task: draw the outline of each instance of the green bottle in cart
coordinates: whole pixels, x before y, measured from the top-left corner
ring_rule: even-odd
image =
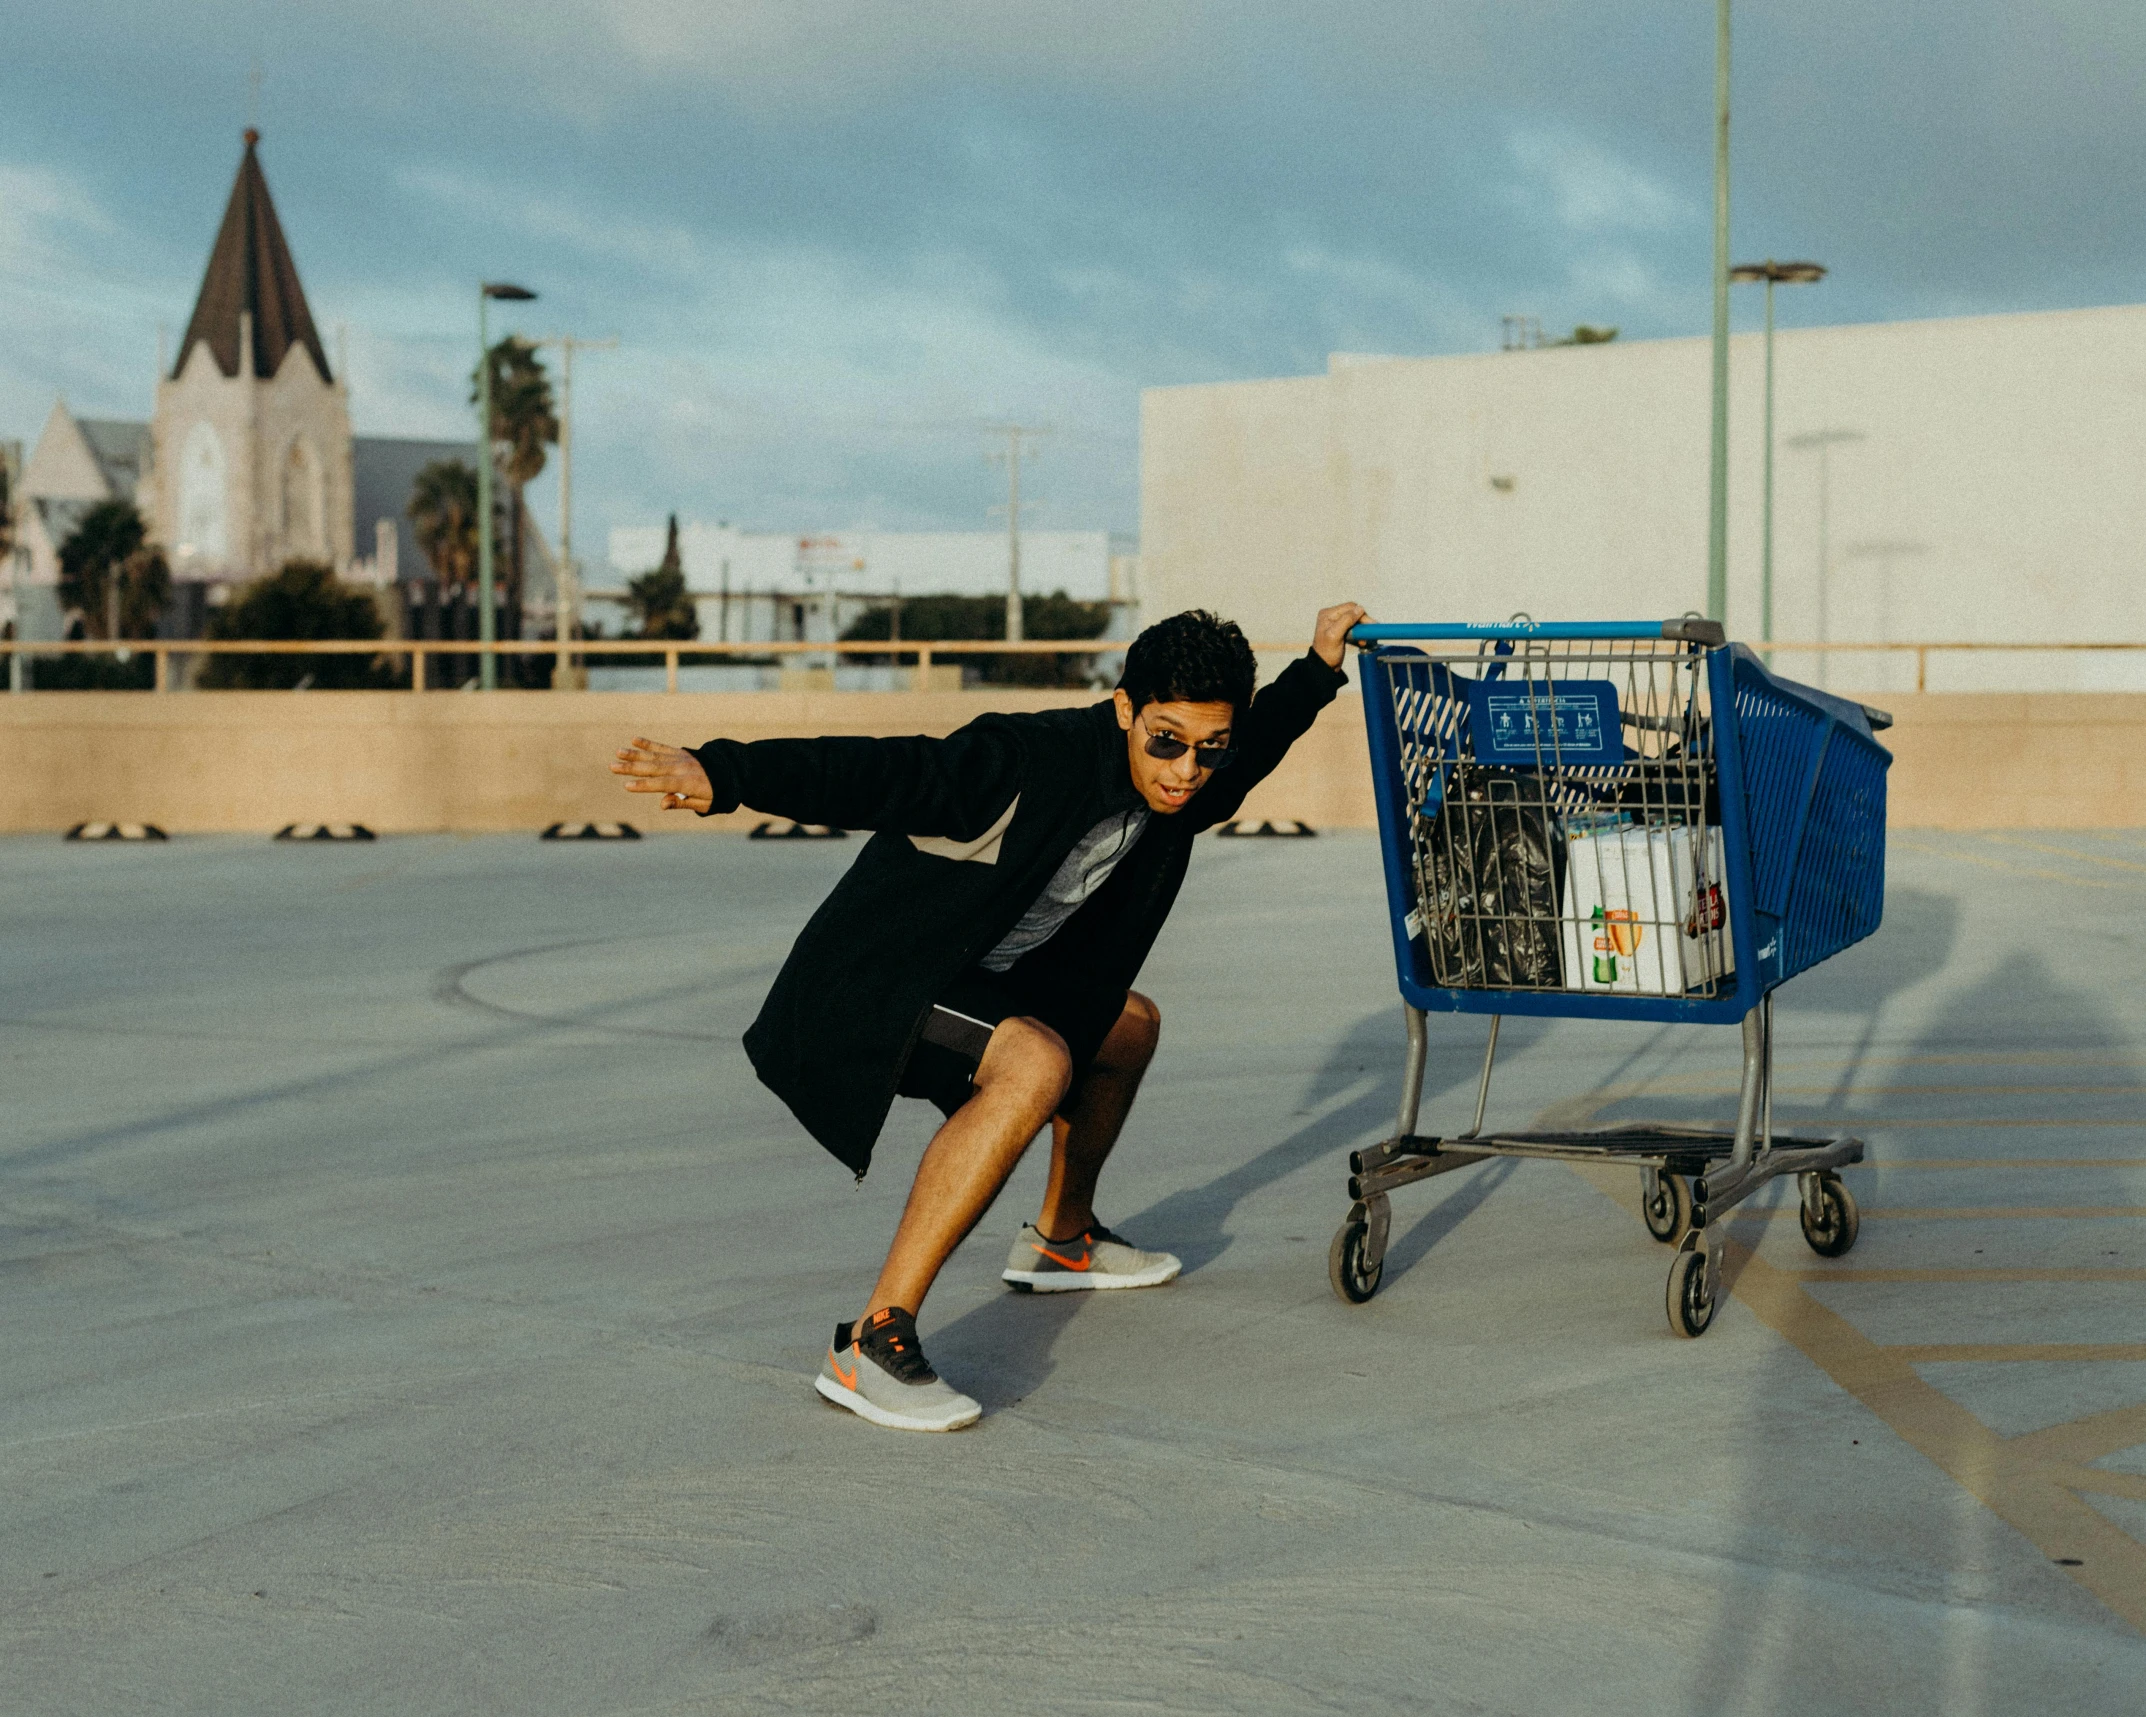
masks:
[[[1604,985],[1614,985],[1618,979],[1617,959],[1603,907],[1597,904],[1592,913],[1594,955],[1592,965],[1593,982]]]

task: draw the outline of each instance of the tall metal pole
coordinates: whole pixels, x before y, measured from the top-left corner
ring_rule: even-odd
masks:
[[[479,297],[479,387],[477,452],[479,560],[479,641],[486,647],[480,659],[480,687],[486,693],[497,689],[496,659],[490,647],[495,643],[493,528],[493,448],[488,323],[489,286],[481,283]]]
[[[1712,378],[1707,613],[1715,621],[1726,621],[1727,599],[1729,275],[1729,168],[1730,0],[1717,0],[1717,42],[1716,46]]]
[[[1818,498],[1819,534],[1818,597],[1818,641],[1823,644],[1830,641],[1829,588],[1830,580],[1830,506],[1829,483],[1831,436],[1819,442],[1819,475]],[[1829,689],[1829,653],[1821,652],[1818,664],[1818,679],[1822,689]]]
[[[1765,348],[1764,431],[1761,624],[1761,641],[1771,643],[1773,631],[1774,526],[1774,472],[1775,450],[1774,405],[1774,296],[1777,275],[1769,258],[1765,290]]]
[[[569,690],[571,643],[578,621],[578,579],[572,550],[571,527],[572,411],[572,362],[576,343],[570,335],[562,340],[562,383],[559,445],[561,460],[560,501],[560,536],[555,596],[555,636],[557,644],[553,688]]]
[[[1023,637],[1023,616],[1020,574],[1020,503],[1021,427],[1015,426],[1008,430],[1009,442],[1008,460],[1009,478],[1008,526],[1009,581],[1006,615],[1006,640],[1019,642]]]

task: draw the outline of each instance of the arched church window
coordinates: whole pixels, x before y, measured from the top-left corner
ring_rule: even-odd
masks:
[[[291,443],[283,465],[282,514],[286,555],[326,558],[321,464],[308,440],[301,436]]]
[[[181,447],[177,552],[182,559],[220,564],[228,555],[226,465],[221,441],[211,424],[198,420],[189,430]]]

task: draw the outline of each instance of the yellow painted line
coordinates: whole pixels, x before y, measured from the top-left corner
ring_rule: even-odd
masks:
[[[1822,1124],[1846,1132],[1914,1130],[1998,1129],[2131,1128],[2146,1134],[2146,1117],[2051,1118],[2041,1117],[1899,1117],[1863,1114],[1794,1117],[1775,1113],[1775,1132]]]
[[[2140,1058],[2133,1056],[2093,1056],[2061,1051],[2020,1051],[2012,1052],[1955,1052],[1889,1056],[1877,1054],[1859,1060],[1862,1067],[1919,1065],[2111,1067],[2139,1068]],[[1847,1060],[1831,1062],[1776,1062],[1777,1071],[1829,1065],[1847,1066]]]
[[[2146,1282],[2146,1268],[2049,1267],[2045,1268],[1918,1268],[1904,1267],[1831,1269],[1808,1267],[1785,1272],[1805,1282],[1968,1284],[1995,1283],[2082,1282]]]
[[[2132,885],[2112,880],[2084,877],[2042,868],[2020,865],[1970,852],[1941,849],[1895,839],[1891,843],[1894,849],[1924,856],[1973,864],[2008,874],[2064,883],[2069,885],[2105,889],[2119,889]]]
[[[2131,1627],[2146,1634],[2146,1546],[2122,1531],[2076,1493],[2088,1488],[2129,1495],[2119,1475],[2092,1473],[2083,1463],[2146,1439],[2146,1409],[2126,1408],[2063,1428],[2069,1436],[2043,1432],[2006,1440],[1921,1377],[1901,1350],[1882,1347],[1816,1298],[1797,1277],[1732,1240],[1727,1245],[1727,1274],[1732,1294],[1893,1431],[2054,1561],[2061,1559],[2068,1574]],[[1570,1165],[1635,1218],[1638,1214],[1637,1177],[1602,1165]]]
[[[2075,1463],[2081,1466],[2146,1440],[2146,1404],[2132,1404],[2103,1410],[2087,1417],[2012,1438],[2013,1448],[2036,1458]]]
[[[2075,1491],[2081,1490],[2113,1495],[2146,1501],[2146,1477],[2134,1474],[2114,1472],[2092,1467],[2072,1467],[2058,1474],[2059,1481]]]
[[[2007,835],[1990,835],[1985,838],[1997,844],[2031,850],[2080,862],[2128,871],[2146,873],[2146,865],[2135,861],[2105,857]]]
[[[1800,1115],[1777,1113],[1774,1118],[1776,1134],[1818,1128],[1851,1133],[1904,1130],[2126,1128],[2146,1133],[2146,1117],[1897,1117],[1863,1113]],[[1613,1102],[1602,1107],[1606,1110],[1616,1106]]]
[[[2074,1207],[1891,1207],[1861,1210],[1862,1220],[1919,1220],[1930,1221],[2139,1219],[2146,1216],[2146,1206],[2082,1206]],[[1800,1211],[1792,1204],[1782,1207],[1757,1209],[1741,1206],[1730,1211],[1722,1220],[1730,1222],[1797,1220]]]
[[[1851,1087],[1845,1097],[1867,1101],[1898,1097],[1945,1096],[2107,1096],[2130,1097],[2146,1102],[2146,1083],[2134,1082],[2120,1085],[2077,1086],[2042,1083],[2020,1085],[1970,1084],[1861,1086]],[[1816,1096],[1832,1098],[1836,1091],[1830,1086],[1775,1086],[1776,1096]],[[1738,1085],[1724,1083],[1723,1095],[1739,1090]]]
[[[1825,1119],[1842,1130],[1935,1130],[1981,1128],[2065,1129],[2130,1128],[2146,1133],[2146,1117],[2051,1118],[2037,1117],[1950,1117],[1908,1118],[1859,1114]],[[1820,1117],[1806,1117],[1801,1121],[1776,1114],[1776,1132],[1818,1121]]]
[[[2146,1343],[2055,1343],[2049,1344],[1888,1344],[1884,1350],[1914,1365],[1949,1363],[2089,1362],[2097,1363],[2146,1361]]]
[[[1927,1171],[1955,1172],[1986,1169],[2003,1171],[2053,1169],[2068,1170],[2146,1168],[2146,1157],[2084,1158],[1900,1158],[1889,1156],[1844,1166],[1844,1170]]]

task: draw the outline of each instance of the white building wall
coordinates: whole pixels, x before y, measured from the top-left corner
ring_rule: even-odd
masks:
[[[723,589],[726,568],[731,592],[797,591],[831,582],[844,592],[871,593],[997,595],[1007,589],[1007,538],[1004,532],[891,532],[854,530],[806,536],[743,532],[727,526],[680,522],[680,553],[690,590],[708,595]],[[1021,535],[1023,593],[1064,592],[1081,600],[1102,601],[1111,597],[1111,534],[1103,531],[1024,531]],[[614,527],[609,537],[608,564],[616,585],[657,565],[663,557],[666,526]]]
[[[742,532],[731,526],[681,521],[678,544],[689,591],[695,595],[702,639],[748,641],[832,639],[876,598],[941,594],[1000,595],[1007,589],[1007,538],[1003,532],[910,532],[852,531],[806,535]],[[1026,595],[1056,593],[1091,601],[1112,600],[1112,536],[1104,531],[1025,531],[1021,534],[1022,588]],[[616,636],[627,622],[620,596],[627,581],[661,563],[668,526],[613,527],[607,549],[611,588],[586,591],[587,613]],[[1129,581],[1121,564],[1118,583]]]
[[[1337,359],[1327,376],[1152,390],[1143,397],[1142,579],[1149,616],[1203,604],[1233,616],[1262,641],[1299,637],[1320,604],[1355,597],[1386,619],[1653,618],[1705,605],[1709,342],[1692,339],[1434,359]],[[1776,340],[1775,637],[1795,640],[2146,641],[2146,305],[2095,310],[1780,332]],[[1730,631],[1748,639],[1760,634],[1763,341],[1752,333],[1732,341]],[[1933,658],[1930,687],[2146,688],[2146,652],[2136,655]],[[1912,683],[1907,657],[1782,657],[1788,673],[1873,691]]]

